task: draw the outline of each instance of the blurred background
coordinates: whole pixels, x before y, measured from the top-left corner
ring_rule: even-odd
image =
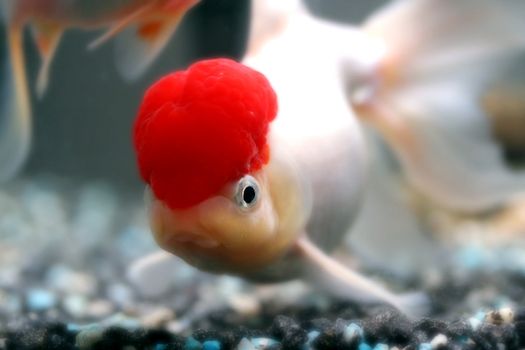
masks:
[[[29,29],[25,31],[24,50],[33,115],[33,134],[30,157],[14,181],[0,184],[0,349],[5,328],[18,328],[23,320],[43,318],[68,322],[68,329],[77,329],[78,323],[99,322],[105,326],[113,324],[164,328],[178,334],[197,326],[218,329],[240,324],[257,327],[271,323],[277,313],[296,314],[300,317],[339,317],[358,318],[369,312],[361,305],[346,302],[343,307],[327,296],[295,282],[274,288],[255,285],[236,278],[201,273],[182,262],[174,264],[151,285],[158,287],[143,289],[131,283],[127,275],[129,266],[139,258],[159,250],[151,235],[143,199],[144,184],[139,178],[132,145],[131,130],[144,91],[161,76],[189,65],[198,59],[221,56],[241,59],[246,50],[250,20],[251,0],[202,0],[185,17],[166,48],[138,80],[129,83],[119,74],[115,61],[113,39],[94,51],[87,51],[87,45],[103,32],[67,29],[52,63],[48,89],[42,98],[36,98],[35,87],[40,58]],[[486,307],[516,306],[525,304],[525,200],[470,215],[455,209],[444,208],[409,183],[401,171],[403,165],[376,131],[364,128],[371,140],[370,153],[382,166],[370,167],[371,194],[365,195],[363,210],[337,257],[345,263],[354,264],[367,275],[377,274],[395,290],[423,289],[432,293],[434,305],[432,316],[446,317],[475,312]],[[500,145],[517,170],[525,165],[525,86],[523,82],[525,59],[516,59],[500,79],[512,88],[499,90],[482,103],[494,120],[479,122],[490,124],[492,134],[484,133],[480,143],[466,144],[465,158],[454,158],[446,165],[427,157],[437,168],[476,162],[484,157],[483,141],[496,139],[498,144],[494,154],[500,155]],[[304,0],[311,13],[324,20],[358,25],[388,1]],[[444,124],[430,124],[429,133],[439,141],[439,127],[456,131],[453,118],[435,118]],[[5,27],[0,25],[0,67],[7,58]],[[459,100],[445,84],[438,89],[452,105]],[[473,128],[467,124],[455,141],[461,146]],[[359,251],[360,236],[365,244],[380,243]],[[222,314],[213,314],[219,306],[228,311]],[[465,0],[466,9],[478,3]],[[460,178],[459,183],[467,183],[471,178]],[[431,267],[418,262],[418,256]]]

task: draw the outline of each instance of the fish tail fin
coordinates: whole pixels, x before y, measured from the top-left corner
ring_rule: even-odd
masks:
[[[278,36],[286,28],[286,24],[293,15],[300,13],[306,13],[307,11],[301,0],[253,0],[251,6],[249,37],[247,51],[248,56],[256,55],[262,46],[268,41]]]
[[[479,212],[504,204],[517,194],[525,192],[525,173],[511,169],[505,163],[501,146],[494,137],[490,119],[482,105],[483,96],[498,82],[505,83],[510,69],[522,61],[525,53],[525,22],[523,18],[525,2],[518,0],[459,0],[452,3],[439,0],[400,0],[392,3],[365,23],[364,31],[384,46],[384,53],[376,69],[374,91],[366,100],[354,100],[354,106],[382,135],[397,155],[410,182],[419,190],[436,202],[446,207],[467,212]],[[514,78],[525,82],[525,68],[513,72]]]
[[[151,64],[158,56],[168,43],[170,39],[187,12],[199,2],[199,0],[182,0],[177,7],[169,11],[169,16],[164,16],[160,19],[155,17],[151,18],[145,15],[142,19],[135,22],[138,24],[119,30],[121,33],[116,37],[115,48],[115,57],[117,69],[126,80],[131,81],[136,80]]]
[[[31,113],[29,93],[27,87],[24,56],[22,42],[23,44],[23,32],[20,26],[9,25],[7,28],[8,46],[8,57],[5,61],[4,68],[4,84],[1,98],[3,103],[0,106],[0,182],[9,180],[18,172],[28,155],[30,147],[31,137]]]

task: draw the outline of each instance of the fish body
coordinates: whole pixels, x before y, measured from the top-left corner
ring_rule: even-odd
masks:
[[[300,111],[295,116],[287,115],[299,101],[284,85],[274,91],[270,81],[278,81],[280,74],[267,78],[251,67],[226,59],[213,59],[196,62],[185,71],[172,73],[154,84],[147,92],[141,105],[134,129],[134,142],[141,176],[148,185],[149,212],[152,231],[157,242],[163,249],[180,257],[197,268],[211,272],[232,274],[258,281],[278,281],[299,278],[311,279],[348,298],[357,295],[363,300],[386,302],[408,313],[428,302],[420,293],[406,298],[394,294],[354,271],[344,266],[327,255],[340,244],[358,210],[366,177],[367,159],[362,136],[356,121],[348,117],[348,108],[343,93],[334,95],[325,118],[319,119],[314,111],[324,112],[322,99],[310,101],[312,109]],[[338,77],[335,71],[324,76],[327,83]],[[300,96],[314,99],[316,88]],[[276,107],[276,96],[285,102]]]
[[[6,26],[8,61],[4,69],[4,89],[12,91],[3,96],[0,122],[8,126],[1,131],[10,134],[2,142],[3,147],[0,151],[0,160],[3,165],[0,169],[0,181],[10,179],[21,166],[30,149],[31,131],[31,111],[23,48],[23,31],[27,24],[31,26],[33,37],[41,57],[41,64],[36,83],[36,94],[41,97],[47,88],[52,60],[65,30],[71,28],[92,29],[107,28],[107,31],[89,45],[89,49],[94,49],[116,36],[115,53],[118,69],[126,79],[132,80],[140,76],[160,53],[177,27],[185,13],[199,1],[197,0],[154,0],[148,1],[126,0],[100,1],[74,0],[75,1],[57,0],[31,1],[27,0],[3,0],[1,6],[3,20]]]
[[[301,179],[303,190],[309,203],[309,211],[305,231],[316,245],[329,253],[340,245],[344,236],[349,232],[352,223],[359,211],[366,186],[368,171],[368,157],[363,132],[348,103],[341,72],[341,48],[333,44],[342,40],[359,42],[360,33],[357,29],[340,27],[314,19],[301,8],[294,15],[287,18],[282,34],[259,45],[256,55],[248,53],[243,63],[264,73],[279,97],[279,113],[270,130],[271,149],[286,152],[282,157],[294,164]],[[298,276],[300,268],[291,263],[290,259],[286,259],[269,268],[274,275]],[[312,69],[312,67],[323,67],[323,69]],[[296,270],[295,274],[291,273],[292,268]]]
[[[333,252],[334,248],[351,245],[354,255],[357,249],[362,259],[404,275],[410,275],[436,262],[433,252],[439,250],[435,243],[426,237],[391,174],[384,174],[385,162],[378,156],[375,143],[353,106],[349,93],[363,82],[374,82],[386,49],[382,42],[370,37],[361,27],[336,24],[315,18],[297,1],[273,2],[255,1],[251,37],[248,53],[243,62],[265,74],[279,96],[279,113],[271,128],[272,139],[292,153],[310,193],[312,209],[306,229],[313,242],[327,253]],[[283,273],[294,266],[287,262],[271,271]],[[303,264],[296,275],[304,274],[310,266]],[[349,287],[341,289],[349,293]]]

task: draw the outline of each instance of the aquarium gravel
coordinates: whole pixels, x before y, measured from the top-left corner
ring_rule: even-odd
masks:
[[[126,276],[127,269],[134,260],[157,249],[149,234],[141,195],[121,194],[111,185],[101,182],[77,184],[43,176],[30,181],[21,181],[7,191],[0,193],[0,209],[7,214],[0,217],[1,247],[3,253],[0,259],[0,349],[181,349],[185,350],[340,349],[378,350],[387,349],[517,349],[525,347],[525,275],[519,245],[495,249],[478,244],[462,247],[451,257],[454,269],[443,267],[421,277],[409,279],[374,271],[394,288],[401,290],[423,288],[432,298],[432,310],[426,318],[408,319],[383,305],[365,305],[333,299],[296,281],[278,285],[254,285],[233,277],[211,275],[199,272],[182,262],[175,264],[171,275],[163,277],[172,282],[157,291],[133,285]]]
[[[147,329],[141,326],[133,327],[90,325],[79,327],[56,322],[32,322],[21,325],[17,330],[9,331],[2,335],[2,349],[142,349],[219,350],[224,349],[251,350],[276,349],[305,350],[353,349],[364,350],[413,349],[427,350],[438,349],[519,349],[525,346],[525,310],[518,310],[514,313],[509,308],[485,313],[481,313],[470,319],[464,318],[449,322],[428,318],[412,321],[392,310],[382,311],[374,315],[358,319],[338,318],[334,321],[326,318],[317,318],[300,322],[293,318],[281,315],[275,317],[270,327],[262,330],[256,330],[237,325],[227,325],[228,330],[199,329],[193,331],[190,336],[181,336],[163,329]]]

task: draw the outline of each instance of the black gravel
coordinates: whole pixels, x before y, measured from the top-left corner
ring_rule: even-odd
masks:
[[[318,331],[319,335],[309,344],[310,348],[318,350],[341,349],[345,350],[362,349],[367,344],[373,345],[380,343],[407,349],[419,349],[439,334],[445,335],[449,340],[448,344],[435,349],[444,349],[519,349],[525,346],[525,309],[517,311],[513,322],[499,325],[485,323],[474,331],[466,319],[447,321],[425,318],[417,320],[410,320],[393,310],[384,310],[375,315],[359,320],[338,319],[334,321],[322,318],[300,322],[287,316],[279,315],[275,317],[271,326],[263,330],[253,330],[240,327],[229,331],[195,330],[191,336],[201,344],[208,340],[216,340],[220,342],[222,350],[236,349],[242,338],[267,337],[279,342],[271,346],[272,349],[294,350],[305,349],[309,332]],[[106,328],[97,340],[92,343],[89,349],[173,349],[188,350],[187,339],[164,330],[138,328],[132,330],[114,326]],[[1,337],[5,340],[4,349],[79,349],[76,339],[80,331],[68,330],[67,325],[59,323],[28,322],[17,330],[8,332]],[[345,343],[343,335],[345,328],[353,322],[361,326],[364,332],[364,338]]]

